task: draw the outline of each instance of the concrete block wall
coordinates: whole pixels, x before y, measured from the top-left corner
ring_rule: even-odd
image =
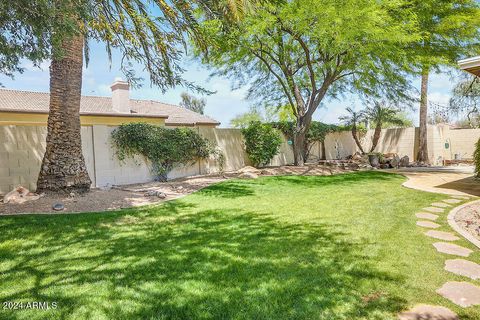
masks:
[[[10,125],[6,126],[0,126],[0,194],[5,193],[11,190],[16,186],[21,185],[32,190],[36,190],[36,182],[45,150],[45,144],[47,131],[46,127],[32,126],[19,126]],[[89,142],[92,136],[92,132],[91,127],[82,127],[82,144],[86,161],[87,169],[91,178],[94,177],[94,173],[93,150]]]
[[[45,149],[46,128],[41,126],[19,126],[8,125],[0,127],[0,194],[8,192],[18,185],[22,185],[34,191],[36,187],[36,181]],[[140,157],[119,162],[111,145],[110,136],[115,127],[102,125],[82,126],[82,147],[88,171],[94,187],[100,187],[152,181],[154,178],[150,171],[148,163]],[[445,159],[453,159],[457,153],[464,159],[472,159],[475,143],[480,139],[480,129],[453,130],[446,126],[428,126],[429,155],[434,164],[440,164]],[[236,170],[250,164],[244,149],[244,144],[241,131],[237,129],[194,128],[202,135],[218,145],[225,157],[224,171]],[[398,128],[383,130],[376,151],[385,153],[392,152],[397,153],[401,156],[406,155],[414,159],[418,149],[418,128]],[[327,135],[325,142],[326,159],[342,159],[358,151],[350,132],[337,132]],[[212,158],[173,170],[169,175],[169,179],[218,172],[220,168],[219,162]],[[293,164],[293,150],[284,137],[278,156],[277,154],[270,164],[276,166]],[[361,139],[364,150],[369,150],[374,130],[369,130]],[[321,144],[312,147],[311,160],[321,158]],[[450,148],[444,148],[447,141]]]

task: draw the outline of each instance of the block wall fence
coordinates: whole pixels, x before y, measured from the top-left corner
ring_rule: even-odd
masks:
[[[46,127],[38,126],[7,125],[0,127],[0,194],[4,194],[18,185],[22,185],[33,191],[36,187],[36,181],[45,149]],[[141,157],[121,163],[116,157],[110,141],[110,136],[115,127],[103,125],[92,126],[82,126],[82,143],[84,156],[93,187],[103,187],[152,181],[153,179],[148,166]],[[443,160],[457,157],[472,158],[475,144],[480,137],[480,129],[451,130],[448,126],[429,126],[428,133],[430,159],[439,166]],[[230,129],[199,127],[195,129],[203,136],[217,144],[225,156],[224,171],[236,170],[250,164],[244,150],[242,134],[239,129]],[[397,128],[382,130],[380,141],[375,151],[397,153],[401,156],[407,155],[413,160],[418,148],[417,142],[418,128]],[[341,159],[358,151],[350,132],[331,133],[325,138],[325,159]],[[169,174],[169,179],[219,172],[219,163],[212,159],[197,162],[193,165],[176,169]],[[279,153],[271,162],[271,166],[289,165],[293,163],[293,150],[284,138]],[[365,151],[370,149],[373,130],[369,130],[361,140]],[[316,143],[311,150],[311,160],[322,159],[321,145]]]

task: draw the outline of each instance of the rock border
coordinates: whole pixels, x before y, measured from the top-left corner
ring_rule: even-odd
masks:
[[[467,240],[473,244],[477,247],[480,248],[480,240],[477,239],[472,235],[468,232],[462,228],[456,223],[455,218],[456,214],[461,210],[471,205],[475,204],[480,203],[480,200],[474,200],[461,205],[454,208],[450,211],[447,217],[448,224],[458,233],[464,237]]]

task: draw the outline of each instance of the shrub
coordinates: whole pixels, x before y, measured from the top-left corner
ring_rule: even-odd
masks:
[[[480,177],[480,138],[475,145],[474,158],[475,168],[475,172],[477,177]]]
[[[145,123],[131,123],[121,125],[112,132],[112,139],[118,159],[123,161],[127,158],[132,158],[137,155],[143,156],[151,165],[152,173],[161,181],[167,181],[167,175],[174,167],[182,165],[193,165],[198,159],[205,159],[212,155],[218,155],[219,153],[211,143],[196,132],[187,128],[181,128],[169,129],[162,127]]]
[[[246,151],[250,160],[254,166],[262,166],[267,165],[274,156],[278,154],[280,145],[282,141],[280,132],[272,127],[270,124],[265,124],[258,121],[255,121],[250,123],[248,127],[241,129],[245,140]]]

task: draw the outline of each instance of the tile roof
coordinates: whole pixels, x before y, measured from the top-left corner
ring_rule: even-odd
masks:
[[[121,116],[142,117],[155,117],[166,118],[165,123],[168,125],[189,125],[202,124],[217,125],[221,123],[209,117],[178,106],[173,105],[150,100],[144,100],[130,99],[131,114],[121,113],[113,110],[111,97],[87,96],[81,96],[80,114],[85,115]],[[49,107],[49,93],[14,90],[0,88],[0,111],[15,112],[38,113],[48,113]]]

